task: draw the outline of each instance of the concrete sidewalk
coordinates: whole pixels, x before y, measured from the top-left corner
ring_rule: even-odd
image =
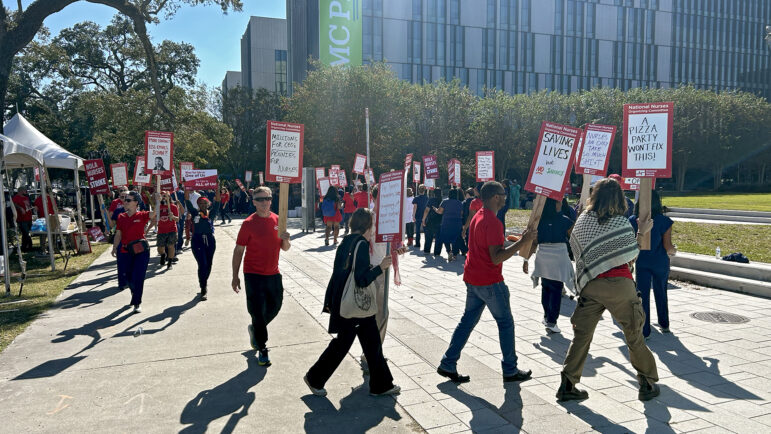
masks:
[[[216,228],[218,245],[209,301],[198,302],[194,260],[188,251],[170,273],[151,268],[141,314],[128,316],[128,293],[116,293],[114,262],[108,255],[101,258],[65,291],[56,307],[33,323],[0,357],[0,414],[5,432],[115,431],[169,432],[173,431],[344,432],[384,431],[405,432],[607,432],[771,432],[771,300],[674,282],[669,292],[672,335],[660,334],[655,327],[649,344],[658,362],[663,395],[644,404],[636,399],[636,382],[621,333],[607,314],[598,326],[581,382],[591,397],[582,403],[558,404],[554,397],[562,361],[572,336],[569,319],[575,303],[564,297],[559,324],[564,333],[546,336],[541,323],[540,291],[521,270],[521,260],[515,257],[503,266],[516,324],[516,346],[521,369],[533,369],[533,380],[518,384],[502,384],[497,328],[491,316],[485,311],[460,359],[459,370],[472,376],[472,381],[459,387],[434,373],[466,303],[461,263],[412,252],[399,261],[403,286],[391,286],[389,332],[383,349],[402,392],[397,398],[370,398],[354,356],[349,356],[328,383],[329,398],[310,396],[301,378],[331,339],[325,330],[329,316],[319,313],[336,251],[323,245],[323,233],[300,234],[292,220],[293,248],[280,259],[286,292],[282,311],[270,327],[273,367],[258,367],[246,333],[248,320],[243,293],[236,295],[229,289],[231,254],[239,223]],[[704,322],[696,317],[720,321],[743,320],[738,324]],[[357,343],[350,354],[361,354]]]
[[[269,327],[272,367],[259,367],[247,336],[248,315],[243,291],[236,296],[230,288],[232,251],[240,220],[232,224],[216,228],[217,247],[208,301],[199,302],[195,260],[189,250],[183,253],[177,266],[168,272],[157,267],[158,255],[153,253],[140,314],[129,315],[129,292],[116,292],[115,260],[108,253],[102,256],[63,293],[55,308],[40,317],[0,355],[0,418],[3,422],[2,432],[215,432],[309,432],[420,431],[419,427],[391,397],[371,398],[358,365],[352,357],[346,358],[328,384],[329,398],[312,397],[301,378],[331,340],[327,332],[291,297],[286,295],[281,313]]]

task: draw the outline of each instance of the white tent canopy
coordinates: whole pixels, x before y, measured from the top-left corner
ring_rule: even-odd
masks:
[[[40,166],[43,165],[44,158],[41,152],[28,146],[22,144],[4,135],[0,134],[0,140],[4,141],[3,152],[6,166],[9,168],[16,168]]]
[[[38,130],[27,120],[22,115],[17,113],[4,126],[4,135],[22,144],[35,149],[43,155],[46,168],[55,168],[75,170],[84,170],[83,159],[68,151],[57,144]]]

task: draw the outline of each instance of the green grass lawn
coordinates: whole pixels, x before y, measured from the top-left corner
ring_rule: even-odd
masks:
[[[771,212],[771,193],[732,193],[716,194],[712,194],[677,196],[666,196],[662,197],[663,205],[670,207],[697,208],[722,209],[761,211]]]
[[[673,243],[677,245],[679,250],[683,252],[711,255],[715,255],[715,248],[719,246],[723,255],[739,251],[749,258],[751,262],[760,262],[771,263],[771,226],[753,225],[711,224],[687,222],[675,222],[673,228]],[[507,227],[512,227],[519,231],[526,227],[531,210],[510,210],[506,215]]]
[[[50,263],[48,257],[35,257],[34,253],[25,254],[28,276],[24,285],[21,297],[17,297],[19,288],[18,278],[16,274],[19,270],[18,260],[15,255],[11,256],[11,269],[13,273],[11,297],[0,297],[0,353],[39,315],[46,311],[54,302],[57,296],[100,255],[110,246],[106,243],[92,244],[92,253],[72,256],[69,261],[66,272],[62,271],[64,267],[63,259],[56,257],[56,271],[50,271]],[[22,303],[4,304],[19,300],[28,300]]]

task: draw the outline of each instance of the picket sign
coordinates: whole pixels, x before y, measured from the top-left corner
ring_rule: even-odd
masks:
[[[639,213],[638,218],[640,226],[651,219],[651,200],[652,178],[670,178],[672,173],[673,118],[674,108],[674,102],[630,104],[624,104],[623,123],[622,177],[640,177]],[[639,240],[640,250],[650,250],[650,231]]]
[[[289,183],[302,183],[302,166],[304,131],[304,125],[300,124],[274,121],[267,121],[266,176],[268,182],[279,182],[279,235],[286,233],[288,206]]]
[[[580,202],[581,209],[585,206],[586,200],[588,199],[592,176],[597,175],[605,176],[609,163],[611,149],[616,133],[616,126],[592,124],[588,124],[584,130],[582,136],[576,156],[575,165],[575,173],[583,175],[583,181]]]
[[[537,230],[547,197],[560,201],[564,196],[565,184],[570,175],[575,159],[575,152],[582,134],[581,129],[549,122],[543,122],[527,181],[524,188],[537,194],[533,204],[533,209],[526,229]],[[532,241],[523,244],[520,250],[526,254],[531,253]]]

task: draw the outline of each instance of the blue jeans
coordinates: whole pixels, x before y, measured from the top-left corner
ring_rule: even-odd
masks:
[[[144,282],[149,261],[150,254],[149,250],[137,255],[132,255],[128,253],[119,253],[117,257],[119,264],[118,268],[125,270],[128,285],[132,295],[130,304],[134,306],[140,306],[142,299]]]
[[[440,363],[440,368],[450,372],[457,372],[457,362],[460,358],[461,352],[475,326],[479,320],[486,305],[497,323],[499,334],[499,339],[503,358],[501,363],[504,377],[518,373],[517,362],[517,357],[515,353],[515,341],[514,324],[509,302],[510,296],[508,287],[502,282],[487,286],[474,286],[466,283],[467,289],[466,307],[462,317],[452,336],[450,344]]]
[[[542,278],[541,279],[541,286],[542,290],[541,299],[544,312],[544,318],[547,324],[554,325],[556,323],[560,313],[563,282]]]
[[[119,288],[123,289],[128,286],[128,277],[126,267],[128,263],[127,259],[121,256],[128,256],[128,253],[122,253],[120,247],[117,251],[117,270],[118,284]]]
[[[176,252],[180,252],[182,249],[185,232],[185,220],[186,216],[185,213],[181,213],[178,221],[177,222],[177,226],[178,234],[175,249]]]
[[[210,276],[213,262],[213,258],[216,248],[216,242],[213,235],[194,234],[192,237],[192,249],[194,257],[198,265],[198,271],[199,287],[202,289],[206,289],[209,276]]]
[[[663,328],[669,328],[670,322],[669,323],[667,288],[669,269],[655,270],[645,268],[638,266],[636,269],[636,282],[637,290],[641,297],[643,308],[646,316],[643,328],[643,336],[647,337],[651,334],[650,315],[650,291],[652,286],[655,301],[658,320],[659,325]]]

